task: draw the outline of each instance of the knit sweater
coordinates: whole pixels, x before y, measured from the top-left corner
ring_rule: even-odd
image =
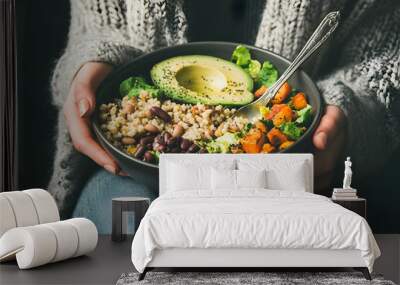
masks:
[[[336,0],[313,1],[309,0],[267,0],[259,10],[260,22],[251,32],[256,35],[254,44],[291,59],[295,57],[324,16],[330,11],[341,10],[341,23],[331,40],[312,58],[309,69],[327,103],[339,106],[346,115],[348,132],[346,144],[346,154],[351,156],[358,175],[364,175],[383,163],[400,143],[400,2],[396,0],[360,0],[354,1]],[[141,54],[166,46],[181,44],[187,42],[186,31],[190,29],[185,13],[183,0],[72,0],[71,4],[71,20],[67,47],[57,63],[52,80],[53,104],[60,109],[53,174],[48,189],[55,197],[63,216],[67,216],[71,213],[81,190],[94,167],[94,163],[73,149],[61,109],[69,91],[70,84],[79,68],[86,62],[104,62],[117,66]]]

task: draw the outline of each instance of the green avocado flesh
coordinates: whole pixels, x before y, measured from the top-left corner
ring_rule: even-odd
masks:
[[[180,56],[167,59],[153,66],[150,73],[154,84],[163,91],[166,96],[175,100],[192,104],[200,103],[210,105],[240,106],[252,102],[254,97],[252,93],[253,87],[253,81],[249,75],[240,67],[228,61],[216,57],[200,55],[191,55],[189,56]]]

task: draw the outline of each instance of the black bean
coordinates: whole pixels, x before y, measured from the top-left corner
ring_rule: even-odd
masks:
[[[163,136],[164,140],[164,142],[167,142],[169,139],[170,138],[173,136],[168,132],[165,132]]]
[[[171,149],[170,148],[170,153],[181,153],[181,151],[179,147],[175,147]]]
[[[181,141],[180,146],[183,151],[185,151],[189,149],[189,148],[192,144],[192,142],[188,140],[183,138]]]
[[[140,140],[140,144],[142,145],[146,145],[152,143],[154,141],[154,137],[150,136],[144,136],[146,137],[142,137]]]
[[[153,150],[160,152],[164,152],[166,148],[167,147],[163,144],[160,144],[155,142],[154,144],[153,142]]]
[[[191,153],[195,153],[196,152],[200,149],[199,146],[195,145],[197,144],[192,144],[187,151],[187,152]]]
[[[146,151],[146,147],[145,147],[141,145],[139,145],[135,152],[134,157],[140,159],[141,159]]]
[[[159,152],[164,152],[166,150],[166,146],[162,144],[160,144],[157,150]]]
[[[148,162],[152,162],[154,160],[154,156],[150,151],[146,151],[144,154],[144,161]]]
[[[188,150],[191,149],[194,144],[195,143],[191,143],[188,148],[187,148],[185,152],[187,153],[191,152]]]
[[[173,137],[170,137],[166,142],[168,147],[172,148],[172,147],[176,146],[178,141],[177,138]]]
[[[172,119],[169,114],[160,108],[156,106],[154,106],[150,108],[150,112],[155,116],[159,117],[161,119],[165,122],[167,123],[171,121]]]
[[[165,143],[163,135],[160,134],[156,136],[154,140],[154,142],[158,143],[159,144],[163,144]]]

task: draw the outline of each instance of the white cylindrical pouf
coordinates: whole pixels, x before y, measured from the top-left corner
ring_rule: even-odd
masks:
[[[57,249],[56,254],[51,262],[55,262],[73,257],[78,249],[78,245],[79,241],[78,234],[73,226],[69,223],[65,221],[60,221],[62,222],[57,222],[45,224],[42,225],[52,230],[56,236],[57,245]]]
[[[4,197],[9,201],[14,213],[17,227],[22,227],[35,225],[39,223],[38,216],[34,205],[32,200],[29,195],[21,191],[12,191],[10,192],[4,192],[0,194]]]
[[[0,237],[8,230],[17,227],[16,222],[13,210],[10,203],[7,198],[6,198],[0,194]]]
[[[37,215],[38,215],[39,223],[40,224],[55,222],[60,220],[58,209],[54,199],[49,192],[42,189],[31,189],[27,190],[22,191],[29,195],[33,202],[36,209]]]
[[[97,229],[93,222],[87,219],[83,218],[75,218],[64,221],[74,226],[77,231],[79,240],[78,248],[74,256],[74,257],[82,255],[87,253],[95,249],[97,245],[98,238],[98,234]]]
[[[16,254],[17,263],[20,269],[27,269],[45,264],[51,262],[56,254],[57,246],[56,236],[52,230],[41,225],[34,226],[14,228],[5,233],[0,240],[0,259],[8,255]]]
[[[26,269],[35,267],[49,263],[83,255],[95,249],[98,239],[97,230],[94,224],[90,220],[83,218],[77,218],[64,221],[25,227],[19,227],[8,230],[0,239],[0,261],[12,260],[15,256],[20,269]]]

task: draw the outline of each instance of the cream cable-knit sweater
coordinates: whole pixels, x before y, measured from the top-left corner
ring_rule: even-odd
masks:
[[[327,103],[340,106],[347,116],[348,130],[347,154],[351,155],[359,175],[364,174],[382,164],[400,143],[400,2],[396,0],[360,0],[356,1],[336,0],[313,1],[309,0],[267,0],[265,6],[255,45],[272,51],[291,59],[297,54],[320,21],[330,11],[341,10],[341,24],[334,37],[312,61],[312,72]],[[185,43],[187,26],[182,0],[71,0],[71,19],[68,44],[64,53],[57,63],[52,80],[52,88],[54,103],[60,110],[69,91],[70,84],[75,74],[85,62],[93,61],[106,62],[116,66],[130,60],[138,55],[164,46]],[[57,147],[53,174],[48,189],[55,196],[63,216],[69,216],[94,163],[73,149],[62,112],[59,113]]]

